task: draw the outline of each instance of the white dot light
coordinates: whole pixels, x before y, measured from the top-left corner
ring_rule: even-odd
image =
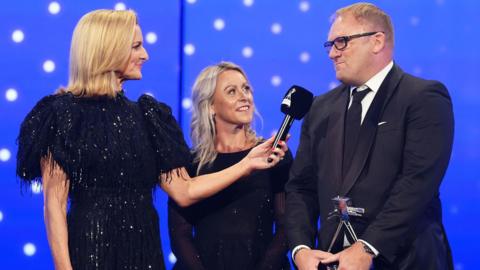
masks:
[[[306,1],[302,1],[301,3],[300,1],[299,8],[302,12],[306,12],[310,9],[310,5],[309,2]]]
[[[154,97],[154,94],[150,92],[145,92],[144,94],[149,96]]]
[[[173,264],[176,263],[177,259],[175,255],[174,256],[173,252],[171,252],[168,257],[169,262]]]
[[[38,194],[42,192],[42,184],[38,182],[34,182],[31,186],[31,189],[34,194]]]
[[[192,4],[196,3],[196,0],[187,0],[187,3]]]
[[[150,33],[147,33],[145,38],[147,43],[152,44],[156,43],[157,39],[157,37],[156,33],[152,32],[148,32]]]
[[[273,75],[275,76],[272,76],[271,80],[271,84],[274,86],[279,86],[281,83],[281,77],[277,75]]]
[[[192,105],[192,100],[189,98],[186,98],[182,99],[182,105],[183,109],[190,109]]]
[[[299,57],[301,62],[305,63],[309,62],[310,58],[310,54],[307,52],[303,52],[299,55],[301,56]]]
[[[50,73],[54,71],[55,69],[55,63],[51,60],[46,60],[43,64],[43,68],[45,72]]]
[[[422,73],[422,68],[417,66],[417,68],[416,66],[413,70],[413,73],[416,75],[421,75]]]
[[[417,26],[419,24],[420,20],[419,18],[414,16],[415,17],[411,17],[410,20],[410,24],[413,26]]]
[[[243,4],[247,7],[249,7],[253,5],[254,4],[254,0],[243,0]]]
[[[249,58],[252,57],[253,53],[253,49],[251,47],[247,46],[242,49],[242,54],[245,58]]]
[[[54,1],[50,3],[48,7],[49,12],[54,15],[59,13],[61,9],[61,7],[59,3]]]
[[[16,89],[10,88],[6,90],[5,95],[6,100],[11,102],[15,101],[18,97],[18,93]]]
[[[23,31],[19,30],[15,30],[14,32],[13,30],[12,36],[12,40],[17,43],[19,43],[23,41],[25,36],[24,35]]]
[[[338,86],[338,82],[334,81],[333,81],[331,82],[330,82],[328,86],[330,90],[331,89],[332,89]]]
[[[271,28],[271,32],[274,34],[280,34],[282,30],[282,26],[278,23],[273,23],[275,24],[272,24]]]
[[[126,10],[126,6],[123,2],[119,2],[115,4],[114,9],[117,10]]]
[[[0,211],[0,222],[3,221],[4,216],[2,211]]]
[[[213,23],[215,29],[219,31],[223,30],[225,26],[225,21],[223,19],[219,18],[217,18],[216,20],[215,18],[214,25]]]
[[[8,149],[4,148],[3,148],[1,149],[0,150],[0,161],[6,162],[7,161],[11,158],[11,153]]]
[[[27,256],[33,256],[36,252],[36,246],[34,244],[30,243],[26,243],[23,248],[24,254]]]
[[[195,46],[192,44],[186,44],[184,47],[184,53],[187,55],[193,55],[195,52]]]

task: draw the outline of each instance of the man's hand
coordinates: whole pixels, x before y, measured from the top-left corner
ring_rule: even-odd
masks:
[[[334,255],[330,253],[317,250],[304,249],[300,249],[296,254],[295,256],[295,260],[294,261],[299,270],[317,270],[319,265],[321,261],[327,258],[334,256]]]
[[[339,270],[369,270],[372,264],[373,259],[373,255],[369,254],[365,252],[363,247],[363,243],[359,242],[353,243],[353,245],[346,249],[325,259],[321,260],[321,264],[327,264],[339,261]]]

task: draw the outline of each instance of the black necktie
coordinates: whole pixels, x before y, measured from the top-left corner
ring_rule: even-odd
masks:
[[[352,102],[347,112],[345,124],[344,149],[342,170],[344,178],[350,166],[355,150],[357,143],[361,123],[362,107],[361,102],[366,95],[370,90],[369,88],[361,91],[357,91],[358,87],[352,91]]]

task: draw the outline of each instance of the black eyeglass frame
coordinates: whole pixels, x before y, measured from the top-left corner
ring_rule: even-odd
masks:
[[[338,37],[331,41],[326,41],[323,45],[327,50],[328,53],[334,45],[337,50],[342,51],[346,49],[349,41],[356,38],[370,36],[374,35],[378,33],[385,33],[382,31],[375,31],[373,32],[368,32],[357,34],[346,36],[342,36]],[[340,41],[345,45],[339,48],[337,45],[337,42],[341,42]]]

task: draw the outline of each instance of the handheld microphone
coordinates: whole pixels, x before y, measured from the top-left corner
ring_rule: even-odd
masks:
[[[299,120],[303,118],[309,110],[313,101],[313,94],[309,91],[302,87],[293,84],[287,92],[284,97],[281,104],[281,110],[285,115],[279,130],[278,130],[274,140],[273,147],[277,147],[280,140],[285,140],[288,134],[290,128],[294,120]]]

